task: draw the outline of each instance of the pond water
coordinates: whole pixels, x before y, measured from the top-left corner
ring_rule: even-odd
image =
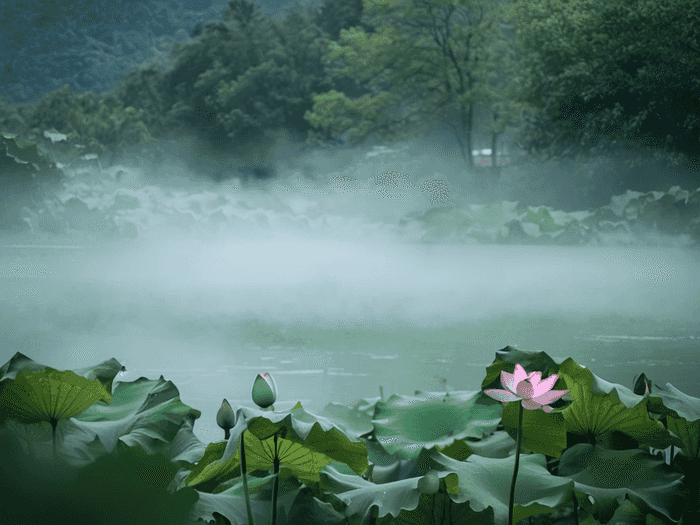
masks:
[[[254,406],[250,394],[256,373],[271,372],[279,389],[275,409],[288,409],[298,401],[315,413],[331,401],[347,403],[383,394],[413,394],[415,390],[477,390],[495,351],[507,345],[560,358],[571,357],[604,379],[632,388],[633,377],[643,372],[660,386],[669,382],[690,396],[700,397],[700,277],[700,251],[688,248],[664,248],[408,245],[335,240],[284,235],[250,238],[134,240],[75,245],[75,240],[8,240],[0,247],[0,363],[19,351],[38,362],[63,370],[93,365],[115,356],[128,369],[119,380],[165,377],[178,387],[183,402],[202,411],[194,431],[204,443],[222,439],[224,433],[215,424],[215,414],[225,396],[233,406]]]
[[[413,394],[415,390],[477,390],[495,351],[508,345],[561,358],[571,357],[606,380],[631,387],[634,376],[643,372],[660,386],[669,382],[689,395],[700,397],[700,250],[671,243],[671,247],[587,246],[576,247],[461,244],[444,244],[438,222],[431,232],[422,230],[415,217],[448,205],[458,221],[475,213],[472,204],[496,203],[489,213],[508,208],[506,200],[554,206],[580,189],[575,178],[552,173],[548,184],[536,186],[518,170],[505,171],[496,189],[478,190],[486,178],[440,160],[445,155],[403,147],[342,154],[293,158],[266,187],[206,183],[178,164],[159,163],[157,171],[121,166],[69,170],[64,191],[25,218],[32,232],[0,236],[0,364],[19,351],[38,362],[63,370],[90,366],[114,357],[127,366],[122,381],[163,376],[178,387],[183,402],[203,412],[194,429],[203,442],[223,439],[214,417],[224,397],[235,406],[252,406],[251,387],[257,373],[271,372],[279,389],[275,409],[288,409],[298,401],[311,411],[319,411],[330,401],[346,403],[383,394]],[[135,238],[105,240],[116,229]]]

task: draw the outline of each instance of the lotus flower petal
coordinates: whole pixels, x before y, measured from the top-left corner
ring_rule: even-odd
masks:
[[[513,393],[507,390],[492,389],[490,390],[485,390],[484,393],[490,397],[499,401],[504,402],[517,401],[521,399],[520,397]]]
[[[545,412],[551,412],[553,408],[546,406],[567,394],[571,390],[551,390],[558,379],[558,374],[553,374],[544,380],[541,380],[541,372],[537,371],[528,374],[521,365],[517,364],[512,374],[501,370],[501,381],[507,390],[491,389],[483,392],[492,398],[502,402],[521,401],[524,408],[531,410],[542,408]]]

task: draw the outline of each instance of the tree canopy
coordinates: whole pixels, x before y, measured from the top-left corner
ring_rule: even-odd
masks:
[[[673,162],[698,158],[700,142],[700,4],[694,0],[567,0],[544,0],[538,3],[520,2],[503,8],[501,17],[517,26],[518,42],[524,59],[520,85],[520,98],[538,107],[539,111],[530,114],[520,136],[520,143],[530,153],[543,158],[588,156],[628,148],[658,152]]]
[[[232,144],[247,153],[254,142],[267,142],[268,131],[286,130],[314,145],[347,135],[355,146],[372,137],[381,140],[401,140],[443,122],[452,128],[466,162],[470,163],[474,131],[491,136],[494,156],[499,136],[509,130],[517,131],[517,142],[535,159],[588,157],[625,148],[648,149],[677,162],[700,158],[700,4],[694,0],[515,0],[388,0],[384,2],[324,0],[318,10],[294,11],[281,22],[265,19],[250,0],[229,0],[221,21],[202,25],[190,41],[173,46],[172,63],[165,71],[151,66],[131,71],[108,93],[78,97],[63,89],[22,111],[21,118],[31,127],[50,126],[67,133],[95,133],[94,139],[110,145],[172,134],[193,134],[230,155]]]
[[[349,133],[352,145],[361,142],[371,135],[381,138],[399,139],[419,133],[421,128],[438,120],[446,122],[454,131],[465,161],[472,165],[472,143],[476,104],[493,109],[495,117],[487,129],[498,135],[513,124],[525,107],[513,98],[508,83],[507,73],[514,71],[515,64],[503,38],[498,38],[500,28],[493,14],[493,1],[479,0],[393,0],[381,4],[365,1],[364,13],[378,29],[371,33],[354,27],[340,32],[340,41],[329,43],[329,61],[345,64],[340,71],[366,81],[372,92],[352,101],[343,92],[331,91],[314,96],[314,108],[305,116],[314,126],[322,128],[337,136]]]

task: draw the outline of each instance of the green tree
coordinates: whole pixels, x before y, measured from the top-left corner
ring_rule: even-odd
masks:
[[[624,150],[653,152],[671,162],[698,160],[700,137],[700,4],[694,0],[568,0],[545,0],[536,4],[521,2],[504,9],[502,15],[517,26],[520,47],[524,57],[519,96],[540,109],[529,115],[519,139],[522,146],[540,159],[563,158],[578,158]],[[635,167],[631,158],[628,166]]]
[[[309,20],[310,15],[295,10],[288,14],[284,21],[273,23],[273,38],[277,45],[262,56],[263,62],[250,68],[235,78],[219,80],[209,96],[205,98],[206,103],[215,110],[217,120],[229,139],[239,142],[239,149],[247,149],[244,143],[264,141],[271,145],[271,136],[265,132],[276,134],[281,130],[297,137],[304,137],[311,129],[311,125],[302,117],[312,106],[312,97],[315,93],[333,88],[333,79],[326,71],[323,60],[328,44],[328,39],[325,33]],[[202,74],[203,79],[214,72]]]
[[[493,2],[482,0],[391,0],[382,5],[365,2],[365,12],[379,29],[371,34],[353,28],[341,32],[341,42],[330,42],[329,55],[330,60],[345,61],[341,71],[366,81],[372,93],[352,101],[344,93],[332,91],[315,96],[313,110],[305,117],[314,125],[338,136],[349,131],[351,144],[358,144],[370,136],[398,139],[413,135],[437,120],[445,121],[454,130],[464,161],[473,166],[472,151],[476,104],[493,105],[498,115],[492,125],[493,133],[501,133],[523,110],[523,106],[511,99],[507,87],[496,73],[513,70],[513,65],[502,62],[509,59],[503,45],[493,44],[499,29],[496,17],[492,16]]]
[[[66,84],[63,87],[46,95],[34,103],[27,106],[24,112],[28,115],[25,120],[30,128],[41,132],[46,129],[53,128],[83,142],[88,148],[85,152],[101,153],[127,146],[134,146],[151,143],[152,137],[143,119],[143,111],[130,107],[126,107],[114,96],[103,96],[90,92],[75,95]]]
[[[165,73],[156,67],[150,66],[148,67],[129,71],[120,82],[107,92],[107,96],[112,96],[118,99],[124,107],[131,107],[142,112],[142,118],[151,133],[155,136],[162,135],[169,127],[164,118],[172,103],[172,99],[165,88]]]
[[[352,27],[359,28],[369,31],[374,31],[374,27],[363,20],[363,4],[362,0],[323,0],[315,15],[314,20],[315,24],[328,34],[331,40],[338,41],[340,37],[341,30],[346,30]]]
[[[171,94],[173,102],[168,111],[168,120],[190,131],[223,149],[228,148],[231,138],[232,127],[241,123],[230,115],[221,115],[214,94],[225,84],[233,82],[253,69],[262,66],[269,52],[279,45],[271,22],[263,18],[249,0],[230,0],[222,15],[226,22],[206,24],[195,41],[187,44],[175,44],[172,53],[175,63],[166,76],[166,89]],[[239,109],[245,113],[247,108]]]

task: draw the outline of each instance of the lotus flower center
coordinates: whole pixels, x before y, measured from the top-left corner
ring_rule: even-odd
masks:
[[[531,383],[527,380],[523,380],[518,383],[516,387],[516,392],[518,396],[525,399],[529,399],[533,397],[534,393],[534,389]]]

